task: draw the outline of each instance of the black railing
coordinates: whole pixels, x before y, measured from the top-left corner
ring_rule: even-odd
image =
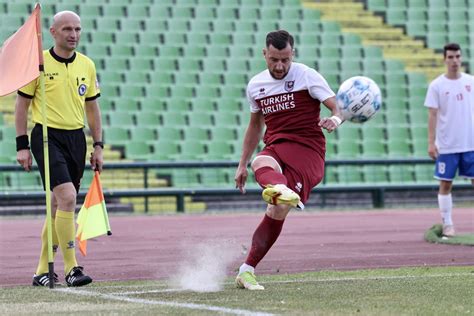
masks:
[[[236,189],[226,188],[201,188],[197,189],[191,188],[174,187],[158,188],[149,188],[149,171],[152,169],[177,169],[200,168],[224,168],[237,167],[238,163],[234,161],[220,161],[202,162],[198,161],[180,162],[132,162],[108,163],[104,166],[104,170],[134,169],[141,169],[144,171],[143,176],[143,189],[118,189],[104,190],[104,196],[107,198],[120,197],[145,197],[145,212],[148,212],[148,197],[159,196],[175,196],[177,200],[176,204],[178,212],[185,212],[184,196],[212,195],[237,195],[241,193]],[[395,191],[399,192],[406,191],[435,190],[438,186],[437,182],[429,183],[405,183],[399,184],[395,183],[351,184],[327,184],[324,180],[321,185],[313,189],[313,192],[320,193],[343,192],[370,192],[372,197],[372,202],[374,207],[384,207],[384,193],[390,191]],[[403,165],[434,164],[431,159],[386,159],[330,160],[326,161],[326,168],[333,166],[350,165]],[[4,191],[0,193],[0,200],[34,200],[44,198],[45,193],[41,191]],[[23,171],[22,167],[18,165],[10,165],[0,164],[0,172],[15,171]],[[259,188],[247,188],[247,194],[259,194],[262,190]],[[469,188],[470,184],[457,184],[455,188]],[[81,191],[78,197],[83,197],[86,193]],[[37,166],[33,166],[32,170],[37,170]]]

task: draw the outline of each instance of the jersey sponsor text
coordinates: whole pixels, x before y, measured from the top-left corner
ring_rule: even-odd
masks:
[[[262,113],[265,115],[269,113],[273,113],[294,108],[296,106],[293,93],[288,93],[290,94],[285,94],[276,96],[272,96],[264,99],[259,100],[260,105],[262,109]]]

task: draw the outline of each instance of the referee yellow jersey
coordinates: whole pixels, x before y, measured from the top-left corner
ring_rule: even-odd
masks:
[[[98,82],[96,76],[96,70],[93,61],[86,56],[76,51],[70,59],[65,59],[54,53],[53,48],[43,51],[44,58],[45,88],[47,112],[47,125],[54,128],[68,130],[80,129],[84,127],[84,111],[85,101],[92,101],[100,96],[100,92]],[[32,99],[32,122],[42,124],[41,101],[42,96],[39,78],[18,90],[18,94],[24,97]]]

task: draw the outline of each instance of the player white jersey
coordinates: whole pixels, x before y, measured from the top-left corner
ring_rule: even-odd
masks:
[[[324,136],[318,124],[320,117],[320,103],[335,95],[323,77],[315,70],[303,64],[293,62],[287,75],[282,79],[276,79],[271,76],[268,69],[259,73],[251,79],[247,87],[247,96],[250,106],[250,111],[254,113],[261,111],[264,116],[267,129],[265,133],[264,142],[268,145],[279,139],[287,139],[299,142],[310,146],[324,149],[325,143]],[[301,119],[304,115],[305,119]]]
[[[438,110],[435,141],[438,152],[442,154],[474,151],[474,76],[462,73],[460,78],[453,80],[447,78],[444,74],[439,76],[430,84],[425,101],[425,107],[434,108]]]

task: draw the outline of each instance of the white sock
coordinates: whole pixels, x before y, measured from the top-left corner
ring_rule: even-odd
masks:
[[[452,218],[451,213],[452,215],[452,197],[451,193],[447,195],[442,195],[438,194],[438,203],[441,215],[443,222],[444,225],[453,225]]]
[[[245,263],[244,263],[240,266],[239,270],[239,274],[243,273],[244,272],[248,272],[246,271],[253,273],[254,273],[255,270],[254,267],[251,266]]]

